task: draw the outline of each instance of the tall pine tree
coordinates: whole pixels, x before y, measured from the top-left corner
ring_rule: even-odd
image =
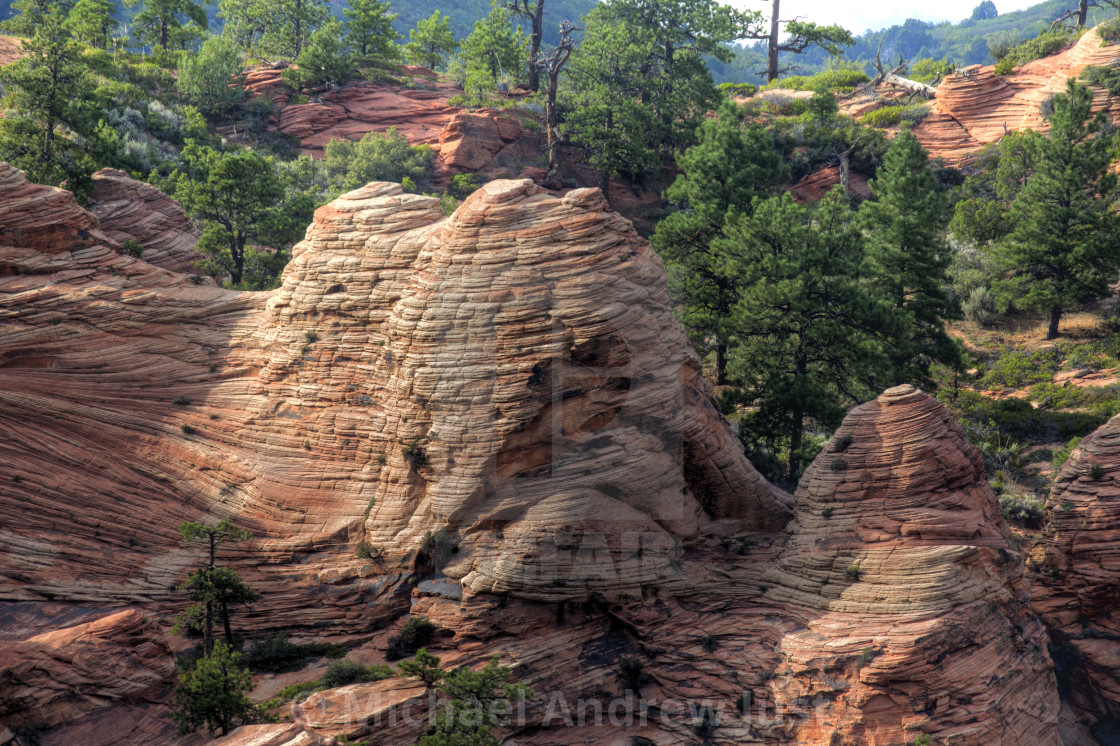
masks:
[[[1038,151],[1035,170],[1007,211],[1011,232],[995,246],[997,258],[1009,277],[992,285],[1000,304],[1039,310],[1049,315],[1047,339],[1057,338],[1062,317],[1070,307],[1105,297],[1120,268],[1120,248],[1115,239],[1120,224],[1115,209],[1120,189],[1110,166],[1116,155],[1116,137],[1106,130],[1107,121],[1103,113],[1092,115],[1092,92],[1070,79],[1065,94],[1055,95],[1050,134],[1037,142]]]
[[[902,336],[893,341],[891,355],[896,383],[927,381],[930,366],[935,360],[957,368],[964,364],[960,349],[944,330],[944,320],[959,317],[958,305],[947,292],[951,250],[944,236],[948,219],[947,197],[932,172],[927,153],[909,130],[903,130],[892,143],[875,180],[871,182],[872,199],[861,205],[860,217],[866,233],[868,274],[877,291],[905,314],[907,325]]]

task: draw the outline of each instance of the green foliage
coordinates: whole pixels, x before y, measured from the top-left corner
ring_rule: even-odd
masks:
[[[984,148],[973,171],[960,187],[950,230],[958,239],[980,245],[993,244],[1008,234],[1012,228],[1007,214],[1011,204],[1033,172],[1038,156],[1042,136],[1032,131],[1007,134],[998,142]],[[991,256],[982,253],[974,257],[974,267],[981,270],[985,280],[995,279],[1001,272]]]
[[[90,186],[89,176],[96,166],[74,141],[63,134],[64,128],[81,135],[94,135],[95,129],[90,104],[93,82],[58,8],[49,8],[40,18],[32,38],[22,43],[23,58],[0,69],[0,88],[7,91],[3,104],[11,113],[0,119],[0,159],[24,170],[31,181],[54,185],[66,185],[83,202]]]
[[[846,579],[856,581],[861,577],[861,569],[859,564],[853,563],[846,567],[844,573]]]
[[[357,67],[347,48],[343,45],[341,24],[337,21],[330,19],[319,27],[310,37],[295,60],[295,66],[287,68],[282,73],[283,81],[295,89],[308,88],[326,84],[340,86],[350,81],[357,74]]]
[[[914,738],[913,746],[930,746],[931,738],[929,734],[920,734]],[[994,4],[993,7],[994,10]]]
[[[762,90],[777,89],[785,89],[815,91],[823,87],[834,92],[846,93],[851,91],[859,85],[870,82],[871,78],[863,70],[845,67],[828,69],[811,76],[790,76],[777,79],[768,83]]]
[[[967,298],[962,304],[963,315],[966,319],[982,326],[991,326],[999,319],[998,309],[995,297],[987,287],[974,287]]]
[[[944,320],[960,317],[959,306],[946,291],[951,250],[944,236],[949,217],[947,200],[930,166],[928,155],[910,131],[904,130],[892,142],[877,176],[871,183],[872,199],[861,204],[859,216],[866,233],[868,266],[866,271],[878,296],[886,299],[902,314],[905,325],[898,336],[885,335],[890,347],[891,364],[895,383],[922,382],[929,385],[929,367],[936,362],[957,369],[963,369],[964,357],[959,346],[944,330]]]
[[[999,496],[999,504],[1004,517],[1008,521],[1026,528],[1035,529],[1040,528],[1045,518],[1045,506],[1043,502],[1034,497],[1016,493],[1010,493]]]
[[[1055,469],[1059,469],[1067,461],[1074,450],[1080,445],[1082,437],[1074,437],[1067,442],[1062,448],[1055,452],[1052,463]]]
[[[292,684],[284,687],[269,704],[275,703],[276,707],[287,702],[300,701],[304,699],[309,695],[316,692],[321,691],[325,688],[318,680]]]
[[[729,97],[749,97],[758,92],[759,87],[750,83],[734,83],[726,82],[718,85],[717,87],[720,92]]]
[[[1087,478],[1091,481],[1098,481],[1104,478],[1107,474],[1107,470],[1100,464],[1095,463],[1090,465],[1086,473]]]
[[[235,726],[252,721],[255,710],[245,693],[252,689],[252,678],[250,672],[241,666],[241,656],[224,643],[218,642],[211,653],[198,660],[194,668],[180,673],[174,695],[175,709],[171,714],[182,735],[206,728],[211,736],[224,735]]]
[[[408,444],[402,448],[402,454],[407,462],[414,468],[420,468],[427,464],[427,454],[420,442],[418,437]]]
[[[185,49],[203,36],[208,28],[208,22],[205,8],[193,0],[132,0],[132,4],[140,3],[141,7],[130,23],[130,28],[134,43],[143,46],[158,47],[164,50]]]
[[[400,52],[395,42],[402,37],[392,28],[398,14],[389,12],[390,6],[389,1],[373,0],[351,0],[342,12],[346,20],[345,29],[345,43],[351,51],[356,62],[363,67],[385,67],[400,60]]]
[[[268,5],[268,14],[260,44],[261,51],[270,57],[288,60],[295,60],[307,44],[312,35],[330,16],[323,0],[264,0]]]
[[[11,17],[0,23],[0,32],[19,37],[30,37],[37,34],[39,25],[43,23],[48,12],[53,8],[63,17],[70,12],[74,4],[73,0],[63,0],[59,3],[55,0],[13,0],[10,5]]]
[[[432,16],[419,20],[415,28],[409,31],[409,42],[403,46],[404,59],[409,63],[422,66],[434,70],[442,69],[445,65],[445,59],[459,47],[450,28],[450,17],[441,15],[438,9],[433,11]]]
[[[753,216],[734,216],[713,245],[737,282],[740,294],[731,316],[733,346],[730,370],[741,385],[730,400],[747,409],[740,428],[750,453],[787,453],[784,474],[770,474],[786,484],[795,484],[812,443],[803,437],[807,428],[828,430],[838,425],[848,405],[870,398],[892,374],[884,339],[903,339],[908,329],[906,314],[881,297],[867,291],[865,283],[868,264],[863,234],[841,190],[836,189],[813,210],[795,204],[789,194],[757,204]]]
[[[1120,69],[1102,66],[1089,66],[1084,69],[1078,79],[1085,84],[1099,86],[1104,88],[1113,96],[1120,96]],[[1116,20],[1120,21],[1120,17]]]
[[[449,186],[449,192],[459,199],[464,199],[479,188],[476,175],[466,173],[464,174],[457,174],[452,177]]]
[[[1115,137],[1106,128],[1104,114],[1091,115],[1092,95],[1087,89],[1069,80],[1066,93],[1055,96],[1049,137],[1034,139],[1034,170],[1007,209],[1008,236],[996,244],[997,258],[1010,277],[993,282],[993,290],[1002,305],[1044,311],[1050,313],[1049,339],[1057,337],[1061,316],[1068,307],[1107,296],[1109,284],[1120,269],[1120,251],[1111,237],[1120,225],[1114,207],[1120,191],[1116,175],[1108,169],[1116,151]]]
[[[218,15],[223,21],[222,33],[235,41],[236,47],[252,56],[259,51],[258,44],[273,19],[273,3],[269,0],[218,0]]]
[[[314,643],[296,644],[289,641],[287,632],[279,632],[274,635],[262,637],[255,640],[244,658],[246,664],[254,672],[280,673],[298,670],[304,666],[309,659],[325,657],[330,658],[342,658],[346,652],[340,647],[332,643]]]
[[[133,239],[129,239],[122,243],[122,250],[127,254],[136,258],[140,258],[143,254],[144,248],[140,242]]]
[[[101,49],[107,49],[112,42],[112,36],[118,25],[112,16],[116,6],[109,0],[79,0],[70,11],[66,23],[76,41]]]
[[[860,121],[869,126],[883,128],[893,126],[903,122],[918,123],[928,115],[931,109],[931,105],[927,103],[912,103],[903,105],[888,105],[865,114]]]
[[[398,634],[390,637],[385,657],[389,660],[397,660],[413,654],[430,644],[434,637],[436,626],[424,617],[415,616],[409,619]]]
[[[955,64],[946,59],[935,60],[927,57],[916,61],[910,65],[909,77],[914,80],[925,83],[930,83],[943,78],[955,70]]]
[[[208,37],[196,54],[184,56],[180,64],[177,85],[180,94],[208,117],[228,117],[247,96],[244,86],[244,77],[241,71],[241,58],[232,39],[224,35]]]
[[[998,17],[998,10],[993,0],[982,0],[974,9],[970,17],[972,21],[986,20]]]
[[[1014,68],[1036,59],[1047,57],[1062,50],[1077,39],[1066,29],[1060,29],[1055,31],[1043,33],[1035,38],[1013,47],[1000,57],[999,63],[1006,66],[1006,73],[997,68],[996,74],[1007,74]]]
[[[1095,28],[1102,39],[1102,45],[1109,45],[1120,41],[1120,16],[1106,20],[1100,24]]]
[[[698,143],[678,156],[677,163],[681,173],[665,193],[666,198],[681,208],[660,221],[650,241],[670,267],[671,288],[681,321],[695,341],[702,344],[710,340],[717,352],[717,382],[726,384],[726,362],[732,334],[729,324],[731,309],[738,297],[736,278],[720,256],[712,248],[712,242],[721,232],[729,216],[749,213],[756,198],[766,196],[789,175],[769,135],[758,125],[745,125],[743,110],[731,101],[724,101],[716,118],[703,122],[698,134]]]
[[[651,682],[652,678],[644,671],[646,664],[642,659],[635,657],[625,656],[620,659],[618,672],[625,688],[636,692],[644,685]]]
[[[421,648],[415,652],[414,659],[402,661],[399,665],[400,675],[419,677],[429,688],[446,676],[446,672],[440,666],[440,658],[427,652],[426,648]]]
[[[360,141],[332,140],[324,148],[324,161],[329,179],[342,191],[352,190],[374,181],[400,182],[407,177],[419,184],[426,183],[430,178],[434,154],[428,145],[410,145],[406,137],[392,127],[385,133],[369,132]]]
[[[334,688],[356,683],[363,683],[381,680],[392,676],[392,669],[386,666],[378,666],[370,667],[347,659],[331,662],[319,683],[325,688]]]
[[[1020,388],[1036,383],[1049,382],[1060,365],[1061,359],[1057,350],[1047,349],[1034,352],[1028,352],[1009,350],[1001,355],[989,364],[979,381],[980,385],[990,390],[1005,388]]]
[[[528,69],[528,43],[519,25],[513,24],[509,10],[504,6],[496,4],[488,16],[475,22],[472,32],[462,42],[463,85],[469,94],[473,94],[480,105],[488,100],[491,93],[501,88],[507,91],[522,81],[522,77]]]

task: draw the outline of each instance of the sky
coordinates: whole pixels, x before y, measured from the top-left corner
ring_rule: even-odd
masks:
[[[911,17],[927,21],[947,21],[957,22],[971,16],[972,11],[981,0],[781,0],[781,16],[783,20],[801,16],[808,20],[823,24],[839,23],[857,35],[869,29],[876,30],[900,23]],[[994,0],[999,13],[1021,10],[1036,4],[1042,0]],[[768,17],[772,3],[767,0],[730,0],[731,4],[744,9],[762,10]]]

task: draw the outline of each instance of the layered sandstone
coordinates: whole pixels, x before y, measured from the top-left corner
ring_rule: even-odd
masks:
[[[1032,595],[1035,608],[1052,633],[1057,663],[1074,704],[1096,717],[1120,715],[1120,609],[1115,590],[1120,580],[1120,562],[1115,531],[1120,515],[1120,485],[1116,480],[1120,470],[1120,417],[1116,417],[1084,439],[1060,470],[1047,501],[1047,520],[1042,540],[1034,548],[1031,556],[1034,567]]]
[[[778,644],[784,660],[776,672],[775,696],[779,702],[809,698],[820,702],[814,716],[797,731],[797,743],[830,744],[836,733],[854,742],[876,744],[911,742],[919,735],[930,734],[933,742],[1057,744],[1058,699],[1043,627],[1031,611],[1022,564],[1007,542],[1008,531],[987,481],[980,453],[964,437],[957,422],[940,403],[910,386],[895,388],[850,413],[825,450],[810,467],[799,486],[791,536],[765,581],[772,585],[761,601],[799,622]]]
[[[97,216],[101,229],[111,238],[121,245],[130,240],[137,241],[143,248],[142,258],[151,264],[174,272],[197,273],[196,265],[204,258],[194,249],[202,231],[192,223],[180,204],[150,185],[133,179],[122,171],[105,168],[92,175],[94,187],[90,195],[91,211]]]
[[[1030,129],[1046,132],[1050,127],[1044,113],[1044,106],[1054,95],[1065,91],[1067,79],[1077,78],[1087,66],[1114,67],[1120,63],[1120,44],[1104,44],[1096,30],[1090,30],[1066,51],[1026,63],[1007,76],[996,76],[993,66],[971,66],[946,77],[937,88],[934,105],[929,115],[914,128],[914,133],[933,156],[956,165],[976,155],[985,145],[997,141],[1009,132]],[[1105,111],[1114,122],[1120,122],[1120,107],[1103,88],[1094,88],[1094,111]]]

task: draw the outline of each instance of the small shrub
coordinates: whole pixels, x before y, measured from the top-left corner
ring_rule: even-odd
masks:
[[[1005,75],[1009,73],[1015,68],[1031,61],[1049,56],[1060,51],[1071,43],[1075,38],[1068,29],[1060,29],[1052,32],[1044,32],[1037,37],[1010,48],[1003,54],[999,56],[999,63],[996,67],[995,74],[1000,75]]]
[[[846,434],[835,441],[833,445],[832,451],[837,453],[845,451],[851,446],[854,441],[854,437],[850,434]]]
[[[412,655],[420,649],[428,646],[434,637],[436,626],[425,617],[413,617],[408,620],[399,633],[389,639],[386,654],[388,660],[398,660]]]
[[[243,660],[251,670],[257,673],[279,673],[299,670],[307,660],[314,658],[342,658],[346,652],[336,644],[326,642],[298,644],[290,642],[286,632],[280,632],[272,636],[267,636],[255,640]]]
[[[140,242],[134,239],[128,239],[122,243],[122,250],[129,255],[136,258],[140,258],[144,250],[144,248]]]
[[[884,128],[896,125],[902,122],[909,122],[915,124],[922,121],[929,113],[931,109],[930,103],[913,103],[899,106],[887,106],[868,113],[861,118],[862,123],[873,127]]]
[[[425,534],[418,551],[418,562],[432,570],[437,570],[444,566],[449,559],[453,549],[453,541],[451,535],[442,530],[429,531]]]
[[[349,684],[370,682],[375,680],[369,667],[348,659],[331,662],[319,683],[327,689],[349,685]]]
[[[449,187],[449,192],[459,199],[463,199],[478,189],[479,185],[474,174],[457,174],[452,177]]]
[[[1106,476],[1107,472],[1105,468],[1102,465],[1093,463],[1088,469],[1087,474],[1090,481],[1098,481],[1102,479]]]
[[[196,433],[195,428],[188,424],[182,424],[180,427],[181,432],[185,435],[192,435]]]
[[[407,192],[417,192],[417,185],[415,181],[409,176],[404,176],[401,181],[401,185],[403,190]]]
[[[420,444],[419,438],[416,438],[402,449],[402,454],[407,462],[414,468],[419,468],[427,464],[427,455],[425,449]]]
[[[455,197],[449,193],[445,192],[440,197],[440,206],[441,210],[445,216],[449,216],[457,210],[459,203]]]
[[[310,439],[305,439],[302,445],[305,450],[310,451],[311,449],[311,444],[309,440]]]
[[[290,702],[301,701],[311,694],[320,691],[325,687],[317,680],[316,680],[289,685],[283,688],[272,701],[277,703],[277,705]]]
[[[718,648],[718,637],[710,635],[704,637],[701,641],[701,645],[704,650],[709,653],[715,652]]]
[[[1088,84],[1102,87],[1109,91],[1110,94],[1114,96],[1120,95],[1120,71],[1116,68],[1100,66],[1089,66],[1084,69],[1080,75],[1081,82]],[[1116,20],[1120,21],[1120,16]]]
[[[1103,45],[1108,45],[1120,41],[1120,15],[1105,21],[1098,25],[1097,30],[1103,41]]]
[[[309,331],[305,333],[305,338],[308,344],[317,342],[319,339],[318,335],[314,332]]]
[[[838,68],[823,71],[811,76],[791,76],[778,79],[767,84],[763,89],[785,89],[815,91],[823,86],[834,92],[845,93],[864,83],[870,82],[870,78],[865,71],[853,68]]]
[[[173,404],[181,406],[185,406],[191,404],[192,400],[190,398],[183,396],[177,396],[172,399]]]
[[[1060,468],[1068,459],[1074,450],[1079,446],[1082,439],[1081,437],[1074,437],[1068,441],[1066,445],[1059,449],[1055,454],[1052,462],[1055,469]]]
[[[370,541],[367,540],[360,543],[356,550],[357,557],[361,559],[374,559],[381,556],[381,550],[373,545]]]
[[[861,573],[860,565],[856,563],[852,563],[846,568],[844,572],[845,577],[850,580],[859,580]]]
[[[823,509],[821,514],[823,518],[827,519],[831,518],[834,509],[832,507],[828,507]]]
[[[843,471],[848,468],[848,464],[844,459],[837,457],[830,462],[829,466],[830,470],[835,471]]]
[[[645,662],[638,658],[628,656],[621,659],[619,665],[619,674],[626,688],[632,690],[637,691],[644,685],[653,679],[645,672]]]
[[[998,310],[994,295],[985,287],[975,287],[961,306],[966,319],[984,327],[994,324],[999,318]]]
[[[913,742],[914,746],[930,746],[930,734],[920,734],[915,738]]]
[[[1005,57],[996,64],[993,71],[996,76],[1006,76],[1012,74],[1014,70],[1014,68],[1009,58]]]
[[[1045,505],[1039,500],[1022,494],[1004,494],[999,499],[999,504],[1006,520],[1026,528],[1040,528],[1045,518]]]
[[[989,365],[979,383],[988,390],[1003,388],[1021,388],[1032,384],[1049,382],[1061,363],[1061,355],[1057,350],[1049,349],[1030,353],[1022,351],[1010,351],[1003,354]]]
[[[759,90],[758,86],[750,83],[733,83],[728,82],[719,84],[718,89],[725,95],[729,97],[749,97],[754,95]]]

